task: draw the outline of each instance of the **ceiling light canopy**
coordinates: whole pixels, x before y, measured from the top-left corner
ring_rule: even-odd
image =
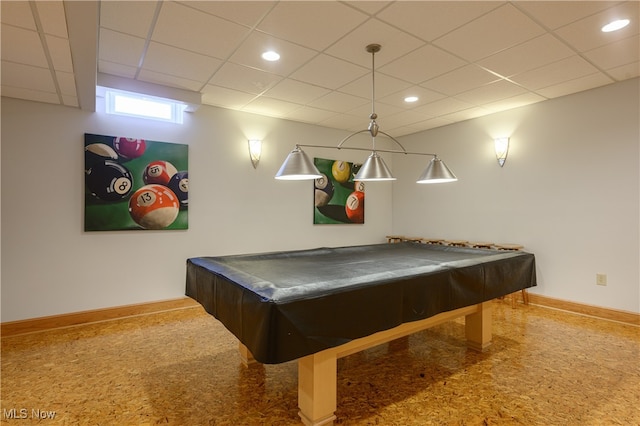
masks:
[[[395,138],[380,130],[376,121],[378,117],[375,111],[375,55],[382,47],[378,44],[370,44],[366,46],[366,51],[372,55],[372,111],[369,116],[370,122],[368,128],[353,133],[344,138],[334,149],[363,150],[372,152],[362,165],[359,171],[353,178],[357,181],[388,181],[396,179],[378,153],[382,152],[432,156],[433,158],[425,170],[420,176],[416,183],[439,183],[457,181],[456,177],[446,165],[435,154],[415,152],[408,152]],[[316,179],[322,176],[313,163],[300,147],[331,148],[326,146],[302,144],[297,144],[295,148],[288,156],[275,177],[277,179],[290,180]],[[371,149],[347,147],[343,147],[344,143],[354,136],[368,131],[372,139],[372,145]],[[387,137],[401,148],[396,150],[376,149],[376,138],[379,134]]]

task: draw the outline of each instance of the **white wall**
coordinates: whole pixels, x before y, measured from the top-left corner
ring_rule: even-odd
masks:
[[[140,121],[45,104],[2,98],[1,207],[1,321],[8,321],[181,297],[184,293],[185,261],[187,257],[377,243],[390,233],[520,243],[537,256],[539,285],[534,292],[552,297],[639,313],[639,84],[634,80],[401,138],[407,149],[436,151],[460,177],[459,183],[425,187],[414,183],[428,157],[385,157],[397,176],[396,183],[368,184],[365,225],[312,225],[312,184],[308,182],[277,182],[272,177],[296,142],[334,146],[346,134],[340,131],[202,106],[196,113],[187,114],[184,126]],[[190,209],[188,231],[83,232],[83,133],[112,134],[189,144]],[[513,144],[504,169],[497,165],[492,149],[492,137],[509,134]],[[362,161],[366,152],[306,149],[310,156]],[[257,170],[252,169],[245,140],[256,137],[264,139],[264,154]],[[595,273],[608,275],[608,287],[595,286]]]
[[[459,182],[437,186],[414,184],[424,159],[402,156],[393,160],[397,177],[393,194],[393,233],[406,235],[522,244],[537,257],[538,287],[531,292],[560,299],[640,313],[639,188],[639,144],[640,139],[639,80],[635,79],[593,90],[412,135],[401,140],[407,149],[437,153],[458,176]],[[503,168],[498,166],[493,149],[493,137],[511,136],[510,152]],[[607,274],[607,287],[596,286],[596,274]]]
[[[362,225],[313,225],[313,182],[279,182],[272,178],[295,143],[335,146],[346,133],[329,129],[203,106],[197,112],[186,115],[184,125],[173,125],[83,112],[73,108],[2,98],[2,213],[1,321],[10,321],[108,307],[176,298],[184,295],[185,262],[188,257],[374,243],[383,242],[391,229],[391,184],[367,188],[366,224]],[[189,145],[189,227],[187,231],[83,232],[84,174],[84,133],[127,136]],[[316,149],[305,149],[310,156],[358,161],[363,153]],[[264,140],[263,156],[255,171],[249,159],[247,144],[248,138],[260,138]]]

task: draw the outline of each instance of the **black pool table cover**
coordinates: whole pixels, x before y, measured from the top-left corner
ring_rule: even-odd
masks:
[[[503,251],[433,245],[407,242],[395,244],[382,244],[215,257],[196,257],[187,260],[186,295],[196,300],[247,347],[258,362],[270,364],[289,361],[346,343],[351,340],[444,312],[490,300],[536,285],[535,259],[533,254],[521,251]]]

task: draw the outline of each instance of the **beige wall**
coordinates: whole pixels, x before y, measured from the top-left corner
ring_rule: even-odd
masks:
[[[438,186],[421,186],[414,183],[420,160],[400,156],[394,164],[399,178],[393,192],[393,233],[522,244],[536,255],[539,286],[532,291],[546,296],[587,304],[640,313],[639,194],[639,146],[640,142],[639,79],[624,82],[445,127],[401,139],[406,148],[416,150],[423,147],[438,153],[457,174],[459,182]],[[503,169],[498,166],[493,149],[493,137],[511,136],[511,147]],[[596,274],[607,274],[607,287],[596,286]]]
[[[335,146],[345,132],[204,106],[186,117],[183,126],[82,112],[73,108],[2,98],[2,305],[1,320],[7,321],[181,297],[184,293],[185,261],[188,257],[374,243],[382,242],[391,229],[391,186],[371,187],[368,192],[365,225],[313,225],[313,182],[280,182],[272,178],[296,142]],[[110,135],[119,134],[151,140],[189,144],[189,231],[98,232],[83,232],[84,172],[84,132]],[[367,153],[307,149],[308,155],[354,161]],[[264,139],[263,156],[257,169],[252,168],[246,143],[249,138]]]
[[[639,223],[638,79],[591,91],[402,138],[407,149],[437,151],[461,179],[455,185],[419,186],[414,183],[427,157],[385,157],[399,179],[393,183],[368,183],[365,225],[312,225],[312,184],[308,182],[278,182],[272,178],[295,142],[335,146],[345,132],[204,106],[188,115],[183,126],[107,116],[59,106],[2,98],[1,321],[8,321],[173,298],[184,295],[185,260],[189,257],[385,242],[384,236],[391,233],[522,243],[538,257],[539,294],[639,313]],[[190,203],[188,231],[120,232],[83,233],[83,133],[120,134],[189,145]],[[512,148],[505,167],[500,169],[492,155],[491,138],[505,132],[512,137]],[[306,149],[311,156],[361,161],[367,156],[364,152]],[[264,154],[257,171],[248,159],[246,139],[255,137],[264,139]],[[595,286],[595,273],[607,273],[608,287]]]

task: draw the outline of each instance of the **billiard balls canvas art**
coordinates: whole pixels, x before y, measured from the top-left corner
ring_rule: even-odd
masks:
[[[188,145],[182,144],[154,141],[133,137],[84,134],[85,174],[85,204],[84,231],[143,230],[181,230],[188,229]]]
[[[344,161],[319,158],[314,158],[314,164],[323,176],[314,180],[314,224],[364,224],[364,205],[365,183],[360,181],[355,181],[354,177],[362,165]]]

